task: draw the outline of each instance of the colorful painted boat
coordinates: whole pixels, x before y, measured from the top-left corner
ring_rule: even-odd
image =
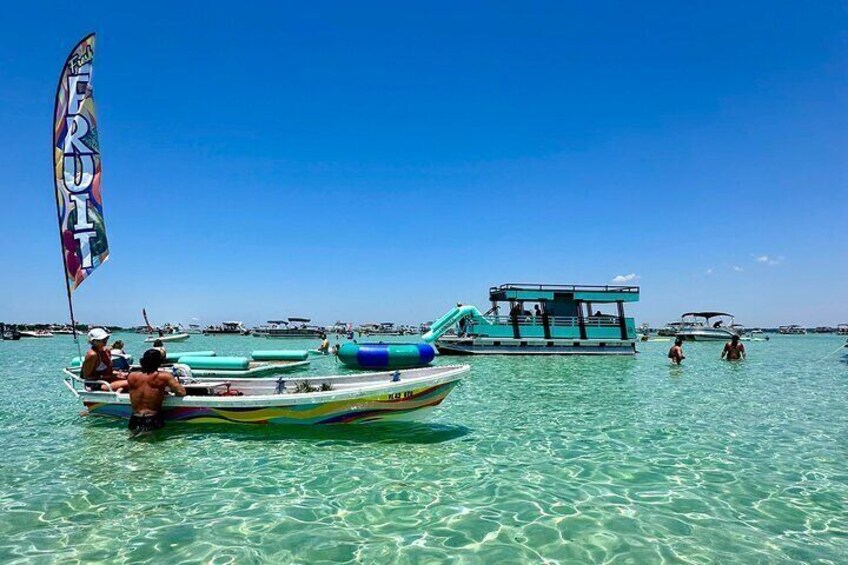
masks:
[[[469,370],[469,365],[454,365],[400,371],[341,376],[240,380],[236,379],[216,382],[200,381],[185,376],[183,380],[189,394],[183,397],[169,396],[163,406],[163,417],[170,422],[296,425],[344,424],[417,419],[441,403]],[[115,392],[87,391],[82,380],[72,370],[64,369],[65,385],[84,405],[89,415],[106,416],[128,419],[132,413],[129,395]]]

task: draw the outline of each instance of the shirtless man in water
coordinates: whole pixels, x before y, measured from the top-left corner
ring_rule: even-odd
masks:
[[[677,338],[674,344],[668,353],[668,357],[674,365],[681,365],[685,357],[683,353],[682,345],[683,343],[682,339]]]
[[[179,383],[171,373],[158,370],[162,362],[162,356],[159,350],[155,349],[147,350],[141,359],[141,371],[132,371],[127,378],[129,391],[133,412],[129,422],[129,428],[132,432],[139,433],[153,431],[164,427],[164,420],[160,412],[165,395],[165,390],[169,389],[178,396],[185,396],[186,392],[184,387]]]
[[[744,345],[740,343],[740,339],[738,335],[733,335],[730,342],[726,343],[722,352],[721,357],[722,359],[733,360],[741,360],[745,359],[745,350]]]

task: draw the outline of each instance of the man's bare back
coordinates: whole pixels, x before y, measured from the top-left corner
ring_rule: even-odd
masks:
[[[130,373],[127,377],[133,414],[140,416],[156,415],[161,409],[166,389],[169,389],[178,396],[185,396],[186,392],[184,387],[177,381],[171,373],[157,370],[151,373],[136,371]]]

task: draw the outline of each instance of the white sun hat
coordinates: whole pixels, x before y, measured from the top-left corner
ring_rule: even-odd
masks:
[[[110,335],[105,329],[101,328],[94,328],[88,332],[88,341],[90,342],[95,341],[99,341],[103,340],[108,339]]]

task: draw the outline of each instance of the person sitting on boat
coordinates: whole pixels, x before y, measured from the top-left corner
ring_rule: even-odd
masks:
[[[101,389],[118,391],[126,386],[127,382],[123,373],[117,373],[114,368],[110,351],[106,347],[110,335],[103,328],[94,328],[88,334],[88,340],[91,345],[91,349],[86,354],[81,369],[81,377],[88,381],[106,381],[109,385],[101,385]],[[94,383],[88,383],[89,388],[97,385]]]
[[[178,396],[186,396],[186,390],[176,379],[172,373],[159,370],[163,359],[160,351],[154,348],[146,351],[140,360],[141,370],[131,372],[127,378],[130,398],[132,407],[132,414],[129,421],[129,429],[135,434],[157,430],[164,426],[164,419],[161,413],[162,406],[167,388]]]
[[[511,309],[510,310],[510,314],[509,312],[510,317],[517,320],[519,316],[521,316],[523,310],[519,302],[515,302]]]
[[[718,328],[722,327],[723,323],[723,321],[722,320],[718,320],[718,321],[714,323],[712,327],[714,328]]]
[[[680,365],[685,358],[682,347],[684,341],[680,338],[677,338],[668,353],[668,357],[674,365]]]
[[[116,340],[113,344],[109,352],[112,360],[113,369],[121,371],[128,371],[130,368],[129,357],[124,350],[124,342],[121,340]]]
[[[746,355],[744,345],[741,343],[738,335],[733,335],[730,342],[726,343],[721,354],[721,359],[734,360],[744,360]]]
[[[153,349],[154,349],[160,352],[163,363],[167,356],[167,352],[162,340],[160,339],[156,339],[153,344]]]
[[[322,340],[322,342],[318,349],[319,352],[325,355],[329,353],[330,343],[326,335],[322,333],[320,336]]]

